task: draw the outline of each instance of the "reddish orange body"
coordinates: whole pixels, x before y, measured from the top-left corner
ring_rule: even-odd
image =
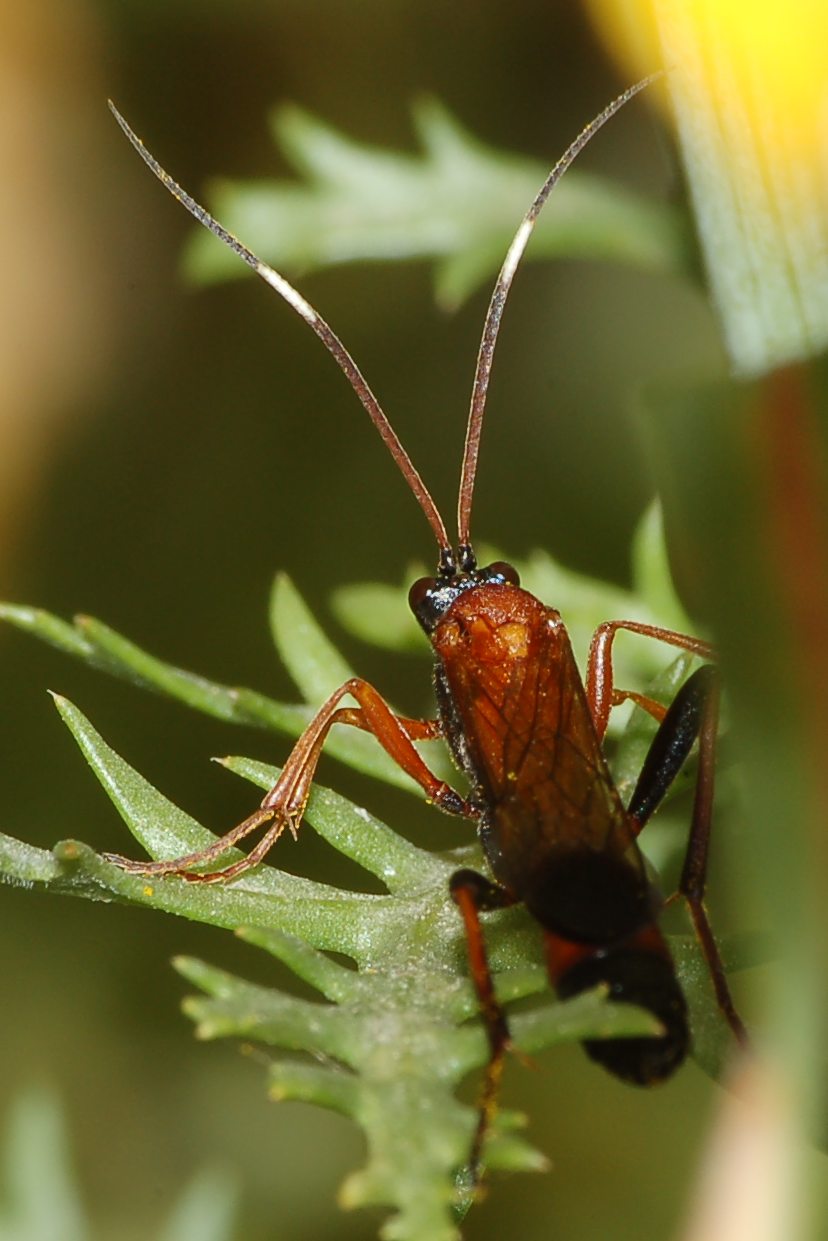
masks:
[[[480,935],[478,911],[522,901],[542,928],[550,979],[561,995],[572,995],[603,981],[618,1000],[648,1007],[664,1025],[664,1036],[586,1045],[590,1054],[619,1076],[643,1085],[670,1075],[685,1056],[688,1043],[686,1007],[657,921],[662,901],[650,882],[635,838],[641,825],[622,804],[605,759],[596,720],[598,709],[585,690],[561,615],[518,586],[516,571],[504,563],[477,570],[467,552],[464,571],[415,583],[410,596],[411,606],[430,638],[436,658],[435,681],[441,729],[472,787],[462,812],[474,816],[495,884],[472,872],[458,872],[451,889],[464,914],[471,939]],[[491,1019],[494,1056],[505,1036],[502,1020]],[[477,978],[480,996],[488,996],[490,982]],[[477,956],[486,959],[481,940]]]
[[[481,833],[487,857],[498,880],[518,894],[529,890],[546,860],[577,847],[622,858],[635,839],[605,761],[561,614],[518,587],[505,583],[482,585],[459,596],[430,637],[438,660],[437,695],[441,712],[457,718],[461,742],[455,746],[455,729],[447,731],[457,760],[476,785],[483,810]]]

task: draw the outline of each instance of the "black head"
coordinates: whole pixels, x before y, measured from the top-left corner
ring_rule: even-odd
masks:
[[[638,948],[612,950],[580,961],[557,982],[557,990],[560,998],[569,998],[604,982],[608,987],[611,1001],[633,1004],[651,1012],[664,1027],[665,1033],[660,1037],[636,1037],[607,1040],[587,1040],[582,1044],[589,1057],[623,1080],[635,1085],[652,1085],[670,1077],[685,1059],[690,1041],[686,1002],[676,977],[672,961],[659,953]]]
[[[421,577],[411,587],[408,598],[409,606],[426,634],[431,634],[446,612],[461,593],[482,585],[497,584],[521,585],[518,571],[506,562],[495,562],[483,568],[477,568],[475,558],[471,548],[466,545],[459,549],[457,558],[453,552],[442,555],[437,577]]]

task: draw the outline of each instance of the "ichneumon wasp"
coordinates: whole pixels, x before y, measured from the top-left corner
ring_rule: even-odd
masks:
[[[425,720],[397,716],[373,685],[354,677],[327,698],[292,750],[279,777],[257,810],[207,849],[167,861],[141,862],[105,854],[131,873],[179,876],[197,883],[229,882],[260,862],[285,830],[297,834],[322,748],[331,726],[346,725],[370,732],[438,808],[476,823],[491,876],[461,869],[451,878],[451,894],[464,920],[472,975],[488,1035],[490,1055],[470,1164],[476,1178],[509,1040],[508,1024],[495,996],[480,918],[482,912],[522,902],[541,928],[550,981],[563,998],[604,983],[612,999],[648,1009],[663,1026],[661,1035],[585,1043],[587,1054],[624,1080],[645,1085],[668,1078],[684,1060],[689,1044],[687,1009],[658,920],[664,902],[648,876],[637,839],[698,740],[699,756],[695,803],[679,890],[688,904],[722,1011],[740,1044],[746,1041],[703,903],[711,822],[718,704],[717,676],[710,662],[697,669],[679,690],[668,710],[645,695],[614,685],[612,645],[619,630],[632,632],[710,660],[714,651],[701,639],[635,621],[611,620],[599,626],[590,645],[586,678],[582,682],[561,614],[521,589],[515,569],[500,562],[479,568],[471,542],[470,521],[480,438],[494,350],[507,295],[538,216],[556,183],[597,130],[653,79],[645,79],[625,91],[584,128],[549,174],[517,230],[498,276],[487,313],[475,372],[459,490],[457,542],[453,544],[434,501],[349,352],[322,317],[287,281],[228,232],[166,173],[116,110],[112,111],[135,149],[176,200],[269,284],[318,335],[347,378],[390,452],[432,529],[439,550],[436,575],[413,584],[408,603],[434,648],[437,717]],[[623,805],[601,749],[611,710],[630,699],[657,719],[657,729],[629,804]],[[430,771],[414,743],[441,736],[469,781],[470,792],[463,796]],[[262,835],[244,859],[219,867],[225,851],[261,828]]]

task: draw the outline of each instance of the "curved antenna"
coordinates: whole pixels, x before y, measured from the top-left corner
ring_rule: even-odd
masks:
[[[538,217],[551,191],[581,151],[602,126],[636,95],[660,76],[662,72],[656,72],[633,85],[621,94],[584,128],[554,166],[527,212],[510,245],[495,285],[487,313],[476,365],[464,451],[458,500],[458,536],[460,563],[474,563],[470,545],[470,515],[476,474],[481,432],[493,355],[505,304],[516,270]]]
[[[227,230],[168,174],[148,150],[110,100],[109,107],[119,125],[138,154],[170,193],[206,228],[230,248],[287,303],[315,332],[338,364],[365,409],[418,502],[435,536],[440,552],[441,565],[454,563],[444,523],[431,496],[371,389],[349,352],[327,323],[287,280],[260,259]]]

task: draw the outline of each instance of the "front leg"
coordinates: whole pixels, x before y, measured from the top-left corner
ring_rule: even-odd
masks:
[[[448,813],[474,817],[476,812],[463,797],[431,771],[414,746],[414,740],[431,738],[440,735],[435,721],[419,721],[398,717],[374,687],[360,678],[352,678],[331,695],[296,742],[277,781],[264,798],[259,809],[207,848],[178,858],[152,862],[130,860],[114,854],[102,855],[132,874],[153,875],[175,874],[194,882],[220,882],[235,878],[260,862],[286,829],[296,836],[307,802],[318,762],[329,730],[336,723],[348,724],[372,733],[395,762],[421,786],[429,800]],[[221,869],[194,871],[195,867],[211,867],[230,848],[264,825],[266,831],[247,856]],[[351,695],[359,703],[359,708],[342,708],[338,705],[346,695]]]

